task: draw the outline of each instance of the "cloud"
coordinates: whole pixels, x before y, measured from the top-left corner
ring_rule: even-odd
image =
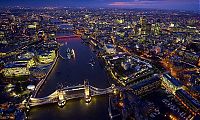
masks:
[[[115,6],[133,6],[140,5],[138,6],[145,5],[141,3],[129,2],[113,2],[108,5]]]
[[[150,0],[146,1],[142,1],[136,0],[135,1],[127,2],[112,2],[108,5],[113,6],[142,6],[151,4],[155,4],[157,2],[155,0],[151,1]]]

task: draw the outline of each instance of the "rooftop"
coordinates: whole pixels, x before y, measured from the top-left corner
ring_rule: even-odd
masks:
[[[177,80],[177,79],[172,76],[168,74],[163,74],[164,77],[167,78],[170,82],[174,84],[174,85],[180,87],[178,86],[182,86],[182,84],[180,83],[181,82]]]
[[[177,93],[183,95],[185,99],[189,100],[191,103],[199,109],[200,107],[200,103],[190,95],[185,91],[182,89],[180,89],[176,91],[176,95]]]
[[[135,90],[139,89],[144,86],[152,83],[160,80],[158,77],[153,77],[153,78],[142,81],[135,85],[131,87],[134,91]]]

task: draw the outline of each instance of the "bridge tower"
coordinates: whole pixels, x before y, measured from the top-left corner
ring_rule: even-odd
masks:
[[[84,87],[85,99],[86,103],[89,103],[91,101],[91,97],[90,90],[89,83],[86,79],[84,82]]]
[[[115,85],[116,84],[112,84],[111,87],[114,95],[118,94],[119,91],[118,90]]]
[[[58,106],[61,107],[65,107],[63,106],[67,103],[66,102],[64,95],[65,94],[64,91],[60,90],[58,92]]]

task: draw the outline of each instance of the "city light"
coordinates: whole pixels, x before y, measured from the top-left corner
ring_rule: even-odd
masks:
[[[0,119],[15,119],[19,120],[30,119],[44,120],[53,119],[92,120],[99,119],[103,120],[112,119],[121,119],[125,120],[136,119],[145,119],[160,120],[164,119],[179,120],[194,120],[199,119],[200,113],[200,67],[200,27],[198,2],[194,0],[178,0],[174,1],[162,0],[146,0],[120,1],[114,0],[110,1],[102,0],[85,1],[77,0],[59,0],[55,1],[47,0],[38,0],[30,1],[16,0],[14,1],[9,0],[5,1],[1,1],[0,8]]]

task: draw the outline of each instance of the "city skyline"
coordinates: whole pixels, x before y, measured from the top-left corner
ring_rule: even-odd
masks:
[[[130,9],[139,8],[161,9],[167,9],[186,10],[199,10],[199,1],[197,0],[175,0],[177,1],[171,0],[83,0],[85,1],[79,0],[36,0],[32,1],[22,0],[0,0],[1,4],[0,7],[8,7],[14,6],[27,7],[80,7],[99,8],[126,8]]]
[[[81,0],[6,0],[0,0],[0,120],[83,120],[174,120],[200,120],[200,18],[199,5],[197,0]]]

